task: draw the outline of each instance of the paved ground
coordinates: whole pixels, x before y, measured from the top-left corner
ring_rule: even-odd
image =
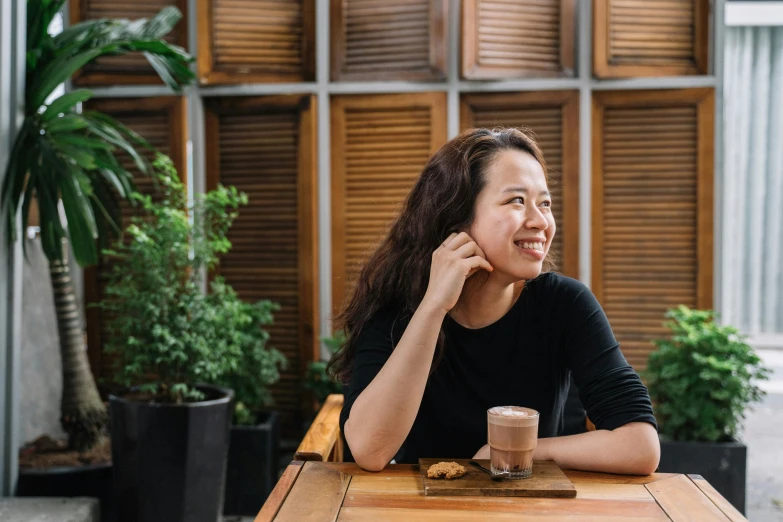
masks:
[[[767,366],[774,369],[769,381],[762,385],[768,393],[763,402],[747,415],[743,439],[748,446],[747,518],[752,522],[783,522],[783,350],[760,350],[759,354]]]
[[[0,521],[5,522],[97,522],[100,518],[98,500],[93,498],[49,498],[39,497],[37,498],[0,498]]]

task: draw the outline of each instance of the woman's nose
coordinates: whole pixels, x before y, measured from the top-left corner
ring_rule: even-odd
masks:
[[[529,207],[527,210],[526,220],[526,224],[527,228],[542,230],[544,230],[548,227],[548,223],[545,217],[538,207]]]

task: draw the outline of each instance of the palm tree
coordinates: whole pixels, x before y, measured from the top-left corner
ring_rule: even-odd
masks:
[[[80,266],[97,264],[99,248],[107,243],[120,222],[118,198],[128,199],[133,189],[133,177],[118,161],[116,154],[122,152],[132,157],[139,172],[148,173],[151,167],[139,150],[150,147],[145,140],[107,115],[93,111],[80,112],[79,104],[91,98],[92,93],[85,89],[74,90],[47,102],[56,88],[81,68],[100,56],[141,51],[168,87],[178,91],[195,77],[189,66],[193,60],[183,49],[166,43],[162,39],[182,17],[176,8],[166,8],[149,20],[93,20],[77,24],[54,36],[48,35],[48,28],[66,0],[28,0],[27,16],[26,78],[24,119],[12,148],[0,197],[0,203],[11,244],[16,239],[20,205],[22,230],[26,230],[32,200],[37,199],[42,246],[49,262],[54,294],[63,370],[63,389],[61,405],[61,423],[68,436],[70,448],[81,451],[92,448],[102,440],[106,432],[107,415],[90,370],[84,338],[66,258],[68,240]]]

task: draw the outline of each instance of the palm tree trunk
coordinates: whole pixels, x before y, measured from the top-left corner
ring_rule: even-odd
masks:
[[[70,448],[79,451],[86,451],[96,446],[106,436],[107,412],[99,394],[90,368],[83,331],[67,260],[50,262],[50,275],[53,287],[62,362],[63,384],[61,403],[61,425],[68,436]]]

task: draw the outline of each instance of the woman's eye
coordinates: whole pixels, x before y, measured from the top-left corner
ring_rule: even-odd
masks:
[[[524,204],[524,198],[520,197],[515,197],[517,198],[514,198],[509,202],[514,203]]]
[[[546,207],[551,207],[551,201],[543,201],[541,204]]]

